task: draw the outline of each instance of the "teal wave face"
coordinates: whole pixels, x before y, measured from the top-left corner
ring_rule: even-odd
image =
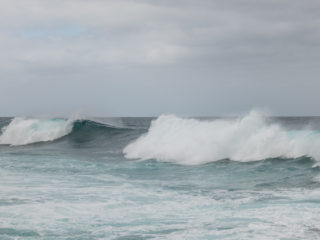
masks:
[[[79,143],[88,143],[100,145],[112,140],[116,137],[128,133],[135,131],[127,127],[117,127],[109,124],[88,120],[77,120],[73,122],[72,131],[68,135],[64,136],[62,140],[67,140]]]

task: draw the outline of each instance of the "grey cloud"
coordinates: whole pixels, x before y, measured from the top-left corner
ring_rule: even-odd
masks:
[[[272,1],[229,1],[229,5],[221,1],[211,1],[208,5],[193,1],[179,2],[175,4],[157,5],[155,1],[44,1],[34,0],[22,7],[20,1],[3,1],[1,8],[2,23],[7,27],[19,28],[15,30],[27,32],[28,27],[32,27],[46,30],[48,34],[39,39],[35,37],[21,37],[15,46],[22,46],[20,53],[23,60],[38,61],[42,62],[51,58],[56,61],[64,59],[68,61],[72,58],[86,57],[90,64],[93,58],[98,61],[109,63],[114,63],[160,64],[189,59],[202,54],[220,57],[224,55],[260,54],[277,52],[292,47],[303,47],[311,43],[317,44],[319,37],[318,32],[313,30],[319,25],[319,19],[312,13],[310,17],[311,6],[307,8],[295,1],[283,1],[279,3]],[[63,34],[49,35],[50,29],[62,27],[65,23],[83,30],[83,34],[67,37]],[[312,2],[318,8],[319,4]],[[14,34],[11,38],[17,38]]]
[[[317,79],[318,71],[320,34],[318,29],[320,24],[318,16],[320,5],[319,1],[273,0],[250,1],[246,0],[216,1],[199,1],[191,0],[161,1],[143,0],[139,1],[97,0],[55,0],[51,1],[35,0],[23,2],[16,0],[0,1],[0,63],[1,67],[0,82],[1,93],[0,101],[3,114],[35,114],[47,111],[45,104],[38,104],[39,98],[32,95],[33,91],[50,96],[51,106],[57,114],[59,108],[64,114],[75,108],[96,109],[89,114],[117,115],[154,115],[163,112],[174,112],[192,115],[217,115],[230,111],[241,111],[256,106],[265,106],[285,114],[308,114],[313,111],[320,112],[314,102],[316,94],[310,88],[319,87]],[[312,107],[285,110],[290,103],[280,103],[282,85],[286,87],[292,102],[298,101],[289,93],[297,93],[296,89],[301,87],[300,81],[308,82],[306,93],[312,97],[299,102],[299,107],[311,103]],[[269,100],[262,89],[267,89],[276,95],[279,102]],[[62,88],[60,96],[51,95],[49,86],[55,90]],[[89,101],[82,100],[86,90],[92,94]],[[19,100],[27,97],[30,104],[18,104]],[[15,90],[20,94],[16,99],[12,99],[12,94]],[[10,109],[6,103],[9,98],[14,109]],[[73,92],[73,99],[68,101],[69,92]],[[116,108],[111,104],[112,100],[118,103]],[[29,94],[24,93],[25,88]]]

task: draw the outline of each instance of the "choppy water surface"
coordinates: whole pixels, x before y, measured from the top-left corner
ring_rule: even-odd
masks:
[[[88,120],[70,119],[0,118],[2,131],[0,138],[0,239],[316,239],[320,237],[320,118],[266,118],[254,111],[241,119],[189,119],[168,115],[155,119],[143,118],[93,119]]]

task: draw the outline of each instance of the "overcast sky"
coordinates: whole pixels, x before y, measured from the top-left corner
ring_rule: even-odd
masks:
[[[180,0],[127,0],[1,0],[0,5],[0,116],[68,115],[78,111],[86,115],[107,116],[153,116],[165,113],[172,113],[180,115],[224,115],[242,113],[254,108],[266,109],[278,115],[320,115],[320,0],[313,0]]]

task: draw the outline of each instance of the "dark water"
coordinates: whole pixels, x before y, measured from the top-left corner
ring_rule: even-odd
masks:
[[[318,160],[320,155],[319,118],[266,118],[254,113],[239,119],[184,119],[173,116],[163,116],[153,121],[150,128],[151,118],[123,118],[80,120],[52,119],[0,118],[1,134],[0,140],[0,239],[315,239],[320,238],[320,170]]]

